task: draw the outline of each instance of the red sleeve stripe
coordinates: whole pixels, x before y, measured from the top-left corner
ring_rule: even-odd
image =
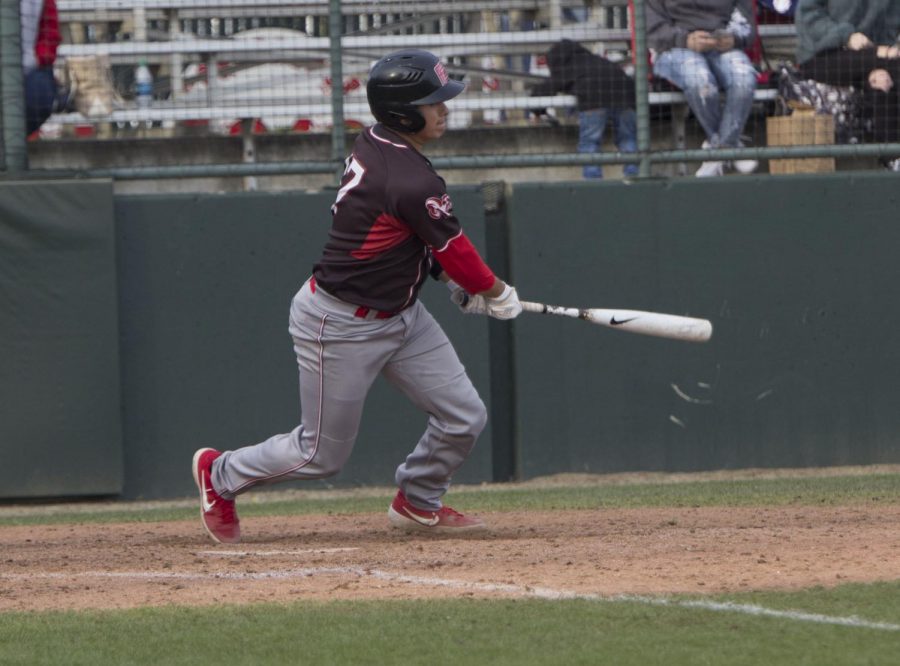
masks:
[[[493,286],[495,279],[494,274],[484,262],[476,249],[464,233],[460,232],[440,249],[433,250],[435,256],[447,274],[458,284],[471,294],[475,294],[488,290]]]

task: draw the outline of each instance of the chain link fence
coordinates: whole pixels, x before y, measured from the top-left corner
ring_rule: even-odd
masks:
[[[365,98],[367,70],[381,56],[402,48],[423,48],[439,54],[451,76],[466,83],[467,91],[450,102],[449,131],[429,154],[437,166],[474,181],[502,170],[506,179],[561,179],[724,174],[753,171],[787,173],[887,166],[899,155],[896,108],[898,88],[881,81],[884,95],[875,95],[869,81],[835,76],[813,85],[797,57],[803,46],[794,3],[739,0],[720,27],[710,16],[707,45],[684,41],[697,27],[677,9],[684,3],[655,0],[379,0],[0,0],[3,169],[19,177],[64,173],[138,181],[163,180],[187,189],[225,186],[197,180],[225,177],[233,188],[260,189],[297,186],[296,174],[305,174],[304,187],[332,184],[356,133],[374,121]],[[694,63],[675,60],[673,54],[710,58],[725,60],[737,53],[750,69],[743,109],[734,113],[725,75],[711,79],[715,92],[697,101]],[[881,37],[893,31],[893,42],[875,44],[873,67],[896,79],[896,29],[887,17]],[[50,71],[57,85],[49,115],[45,113],[47,90],[34,91],[33,70]],[[55,6],[60,43],[50,49],[47,6]],[[738,115],[737,131],[711,127],[730,113]]]

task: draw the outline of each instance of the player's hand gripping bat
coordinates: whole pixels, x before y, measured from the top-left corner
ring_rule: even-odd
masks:
[[[522,301],[521,303],[525,312],[549,314],[582,319],[591,323],[634,333],[692,342],[707,342],[712,336],[712,324],[709,320],[683,316],[644,311],[595,308],[582,309]]]

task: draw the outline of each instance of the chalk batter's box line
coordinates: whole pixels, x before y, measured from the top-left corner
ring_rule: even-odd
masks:
[[[900,632],[900,624],[870,621],[854,616],[831,616],[794,610],[778,610],[755,605],[705,600],[678,599],[637,595],[616,595],[608,596],[542,587],[523,586],[513,584],[489,583],[415,576],[359,567],[314,567],[260,572],[187,573],[167,571],[159,572],[101,572],[13,574],[0,574],[0,579],[14,580],[94,578],[147,580],[257,580],[304,578],[320,575],[347,575],[423,586],[471,590],[489,593],[504,593],[521,597],[554,600],[585,600],[599,602],[623,602],[770,617],[811,623]],[[301,551],[204,551],[223,555],[256,554],[283,552],[297,553]],[[320,552],[324,549],[314,549],[308,552]]]

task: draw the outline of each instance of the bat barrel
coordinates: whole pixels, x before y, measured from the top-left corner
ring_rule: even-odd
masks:
[[[712,324],[708,320],[677,315],[644,311],[624,310],[590,309],[588,319],[594,323],[635,333],[692,342],[706,342],[712,337]]]
[[[711,338],[713,330],[711,322],[704,319],[647,311],[594,308],[582,309],[556,306],[533,302],[522,301],[523,310],[528,312],[580,318],[595,324],[634,333],[691,342],[706,342]]]

